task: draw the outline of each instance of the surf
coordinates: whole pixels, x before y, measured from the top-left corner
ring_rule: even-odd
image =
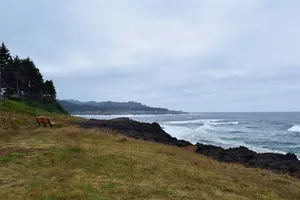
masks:
[[[293,126],[289,129],[287,130],[290,132],[299,132],[300,134],[300,125],[295,125]]]

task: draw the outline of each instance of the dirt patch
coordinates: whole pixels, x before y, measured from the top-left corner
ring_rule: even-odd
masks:
[[[49,153],[48,152],[48,149],[42,148],[30,148],[14,147],[7,147],[5,148],[1,148],[0,151],[0,155],[3,156],[9,156],[13,153],[24,153],[39,152],[45,154]]]

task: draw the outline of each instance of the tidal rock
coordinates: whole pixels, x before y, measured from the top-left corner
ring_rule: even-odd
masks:
[[[215,159],[221,162],[239,163],[247,167],[251,167],[267,169],[278,172],[288,173],[295,176],[300,177],[300,162],[295,154],[287,153],[286,155],[282,154],[272,153],[257,153],[247,148],[242,146],[235,148],[224,149],[220,147],[218,147],[211,145],[206,145],[198,143],[196,152]]]

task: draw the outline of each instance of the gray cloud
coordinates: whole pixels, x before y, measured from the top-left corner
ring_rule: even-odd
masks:
[[[72,98],[82,100],[106,100],[125,101],[132,100],[151,105],[193,111],[300,111],[299,99],[300,51],[300,29],[298,25],[300,1],[294,0],[286,2],[276,0],[244,0],[222,0],[154,1],[123,0],[107,1],[88,0],[42,1],[35,0],[21,1],[0,1],[0,7],[5,8],[1,14],[7,16],[0,19],[1,30],[0,37],[10,48],[12,52],[21,56],[30,56],[41,70],[47,79],[53,79],[56,84],[59,98]]]

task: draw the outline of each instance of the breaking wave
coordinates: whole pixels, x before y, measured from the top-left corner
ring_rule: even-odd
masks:
[[[210,122],[217,122],[221,120],[217,119],[196,119],[198,120],[194,120],[178,121],[171,121],[165,123],[167,124],[204,124]]]
[[[295,125],[293,126],[289,129],[287,130],[290,132],[300,132],[300,125]]]
[[[217,125],[239,125],[239,122],[213,122],[210,124]]]
[[[237,125],[240,123],[238,122],[234,122],[236,121],[230,122],[229,122],[219,119],[199,119],[195,120],[179,121],[170,121],[165,123],[168,124],[175,124],[173,125],[178,124],[201,124],[206,125],[204,124],[219,125]]]

